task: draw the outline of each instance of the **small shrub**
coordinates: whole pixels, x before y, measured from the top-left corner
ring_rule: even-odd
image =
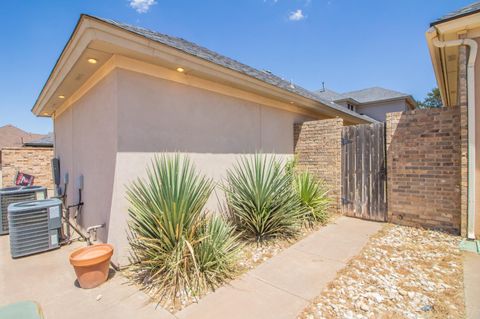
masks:
[[[129,241],[132,253],[131,278],[140,284],[161,302],[164,297],[175,303],[179,295],[196,296],[204,292],[207,287],[214,287],[230,278],[235,268],[235,260],[239,249],[233,228],[219,218],[207,217],[203,208],[213,189],[212,181],[197,173],[188,158],[182,158],[178,155],[171,157],[164,155],[153,159],[152,166],[147,169],[147,179],[139,179],[128,188],[127,195],[130,204]]]
[[[331,201],[327,195],[328,191],[324,182],[316,180],[313,175],[307,171],[299,173],[295,173],[294,182],[294,187],[299,198],[303,206],[307,212],[306,217],[307,222],[312,223],[318,222],[325,223],[328,218],[328,209]]]
[[[277,162],[274,157],[257,154],[250,157],[242,157],[233,168],[227,171],[227,180],[224,188],[230,215],[239,230],[246,236],[259,241],[274,237],[290,237],[296,234],[302,222],[304,211],[300,202],[292,188],[292,175],[287,173],[284,166]]]

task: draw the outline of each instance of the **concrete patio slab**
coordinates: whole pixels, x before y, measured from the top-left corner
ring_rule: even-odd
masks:
[[[133,286],[126,284],[126,279],[119,273],[112,270],[110,279],[99,287],[92,289],[80,289],[76,283],[75,273],[68,260],[69,254],[76,248],[84,246],[84,243],[77,242],[53,251],[17,259],[12,259],[10,255],[8,236],[0,236],[0,306],[23,300],[33,300],[40,304],[47,319],[66,318],[78,319],[115,318],[147,318],[170,319],[175,317],[165,310],[159,307],[155,309],[155,304],[148,302],[148,297]]]
[[[176,314],[177,318],[208,319],[233,318],[258,318],[267,319],[296,318],[313,297],[318,295],[346,264],[350,258],[358,254],[370,237],[383,227],[384,224],[345,217],[339,217],[334,223],[330,224],[290,247],[256,268],[240,279],[236,280],[201,299],[198,304],[191,305]]]
[[[464,270],[464,279],[465,293],[466,313],[468,319],[476,319],[480,318],[480,255],[475,253],[467,252],[463,252]]]

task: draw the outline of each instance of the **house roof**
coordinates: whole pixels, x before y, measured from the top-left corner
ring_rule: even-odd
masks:
[[[343,93],[339,93],[328,89],[316,91],[316,95],[317,94],[324,98],[334,101],[348,100],[352,100],[360,104],[367,103],[372,103],[382,101],[398,99],[403,98],[408,99],[412,103],[414,102],[413,98],[408,94],[380,87],[372,87],[364,89]]]
[[[37,139],[32,140],[25,143],[24,142],[24,146],[35,147],[53,147],[54,145],[54,138],[53,133],[50,133]]]
[[[462,17],[480,12],[480,1],[478,1],[459,9],[445,15],[431,23],[430,26],[434,26],[441,23],[445,22]]]
[[[175,37],[140,27],[126,24],[113,20],[94,16],[86,15],[98,20],[111,24],[149,39],[158,42],[194,56],[221,66],[244,74],[282,89],[319,102],[325,104],[334,109],[358,117],[358,113],[348,110],[346,112],[345,108],[333,102],[332,100],[326,99],[298,85],[284,79],[276,75],[269,71],[257,69],[225,56],[211,50],[179,37]],[[366,116],[360,115],[364,120],[371,121],[376,121]]]
[[[326,89],[322,89],[315,91],[316,94],[321,97],[330,101],[340,100],[343,98],[341,93],[336,92],[332,90],[325,88]]]
[[[9,124],[4,126],[0,127],[0,149],[7,147],[21,147],[24,143],[40,138],[44,137],[45,135],[27,132],[19,128]]]
[[[175,70],[179,64],[186,63],[189,67],[187,75],[200,77],[205,76],[208,81],[218,81],[222,84],[228,86],[233,84],[237,88],[276,99],[280,102],[291,104],[293,108],[301,108],[308,111],[331,116],[342,116],[348,121],[353,123],[376,122],[371,118],[348,110],[330,100],[325,99],[308,90],[269,72],[256,69],[186,40],[146,29],[103,18],[82,14],[73,33],[59,58],[31,111],[38,116],[52,116],[54,111],[59,108],[63,109],[72,103],[70,99],[78,88],[94,74],[95,70],[91,65],[86,64],[86,55],[99,55],[97,68],[102,67],[113,56],[123,57],[158,65]],[[68,96],[64,101],[57,100],[58,96]],[[115,61],[123,61],[119,58]]]
[[[411,95],[396,91],[383,88],[379,87],[371,87],[373,88],[368,88],[360,90],[354,91],[349,92],[342,94],[343,98],[350,98],[355,100],[361,103],[370,103],[378,101],[388,100],[402,98],[407,98]]]

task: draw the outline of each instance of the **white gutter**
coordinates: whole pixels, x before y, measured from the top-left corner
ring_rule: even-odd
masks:
[[[438,48],[451,47],[465,45],[470,47],[470,49],[467,66],[467,83],[468,133],[468,202],[467,225],[467,239],[475,239],[475,153],[475,86],[474,82],[475,70],[475,62],[477,54],[477,42],[469,38],[446,41],[441,41],[437,38],[434,38],[432,44]]]

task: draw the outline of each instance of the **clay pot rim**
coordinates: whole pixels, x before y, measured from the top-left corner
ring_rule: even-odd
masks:
[[[82,247],[75,250],[70,254],[69,259],[71,265],[75,267],[87,267],[96,265],[110,259],[113,254],[114,248],[111,244],[96,244],[90,246]],[[92,258],[78,258],[78,255],[87,250],[99,250],[99,249],[105,252]]]

